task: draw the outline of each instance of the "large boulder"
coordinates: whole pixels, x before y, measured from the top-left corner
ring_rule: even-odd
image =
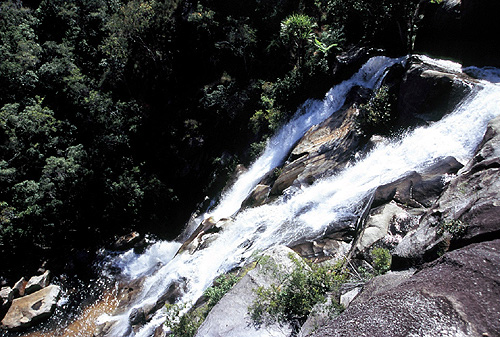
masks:
[[[472,90],[469,84],[472,80],[462,73],[460,69],[451,70],[440,66],[436,64],[430,64],[416,56],[409,59],[407,67],[408,69],[401,84],[398,99],[398,119],[396,123],[400,127],[408,127],[416,125],[423,125],[427,123],[439,120],[445,115],[453,110],[458,103]]]
[[[49,317],[53,312],[60,294],[60,287],[56,285],[49,285],[49,286],[33,293],[20,298],[14,299],[7,313],[1,323],[3,328],[14,331],[31,327],[34,324]]]
[[[249,271],[214,307],[198,330],[196,337],[219,337],[234,336],[243,337],[266,336],[288,336],[291,330],[285,327],[274,325],[259,328],[254,325],[248,312],[248,308],[256,298],[255,290],[259,287],[266,287],[277,281],[269,267],[271,263],[274,266],[279,266],[284,270],[291,270],[295,266],[294,262],[290,259],[290,255],[299,257],[292,250],[284,246],[275,246],[265,251],[262,255],[270,257],[262,260],[266,263],[258,263],[255,268]]]
[[[393,200],[399,203],[413,207],[430,207],[436,201],[443,191],[446,185],[444,180],[448,175],[455,174],[464,166],[454,158],[449,156],[438,160],[432,165],[421,173],[413,171],[408,173],[403,177],[395,181],[378,187],[375,193],[373,204],[374,207],[382,205]]]
[[[398,281],[375,292],[371,291],[362,299],[360,294],[341,315],[309,335],[310,337],[357,336],[389,337],[394,336],[427,336],[431,337],[454,336],[500,336],[500,273],[500,240],[471,245],[448,253],[403,282]]]
[[[406,235],[394,251],[393,264],[398,268],[403,268],[408,265],[434,259],[451,245],[462,246],[470,242],[499,237],[500,231],[500,208],[499,204],[500,196],[500,116],[490,121],[485,135],[473,159],[466,165],[458,176],[451,181],[439,199],[422,219],[420,225]],[[462,235],[453,236],[448,233],[441,235],[445,224],[450,223],[462,224],[467,227]]]

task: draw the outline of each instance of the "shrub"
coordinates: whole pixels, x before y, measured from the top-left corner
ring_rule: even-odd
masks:
[[[260,287],[255,290],[256,298],[250,307],[248,308],[250,316],[256,325],[277,323],[284,324],[289,323],[296,327],[300,326],[306,319],[315,304],[326,301],[325,295],[329,292],[338,289],[346,277],[341,271],[341,263],[334,266],[328,265],[320,265],[307,263],[292,256],[290,256],[295,266],[292,272],[281,270],[280,266],[264,266],[264,270],[272,271],[275,277],[280,281],[272,284],[268,287]],[[331,305],[335,312],[338,312],[339,304]],[[269,263],[268,260],[260,263],[263,264]]]
[[[221,275],[214,281],[214,285],[210,287],[205,290],[204,295],[208,298],[208,302],[209,310],[211,310],[234,285],[238,282],[240,278],[235,275]]]
[[[221,275],[214,281],[214,285],[206,289],[204,293],[208,300],[206,305],[183,313],[187,307],[186,303],[182,305],[176,304],[167,304],[167,318],[165,324],[170,329],[172,337],[193,337],[207,316],[210,311],[231,288],[239,281],[240,277],[233,275]]]
[[[360,105],[360,113],[357,122],[357,126],[358,132],[368,137],[374,134],[387,134],[390,130],[395,119],[393,111],[393,97],[389,94],[389,90],[388,86],[381,86],[373,98],[368,103]]]
[[[457,220],[453,220],[445,222],[441,222],[439,225],[437,232],[439,235],[443,235],[446,232],[450,233],[455,239],[464,235],[468,227],[468,224],[460,220],[456,219]]]
[[[390,270],[391,263],[392,261],[392,257],[388,249],[382,248],[373,248],[370,253],[370,254],[373,259],[373,265],[376,275],[380,275],[385,273]]]

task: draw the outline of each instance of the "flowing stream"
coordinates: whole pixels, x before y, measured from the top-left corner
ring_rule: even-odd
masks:
[[[187,288],[179,302],[193,304],[211,284],[216,276],[244,264],[253,253],[277,244],[288,244],[304,238],[316,238],[338,221],[355,216],[366,197],[377,186],[394,181],[409,171],[421,171],[442,157],[453,156],[463,163],[467,161],[482,138],[488,121],[500,113],[500,85],[491,82],[499,82],[498,71],[490,69],[486,71],[475,68],[468,69],[478,78],[483,77],[473,91],[453,112],[431,126],[418,128],[391,142],[380,144],[364,157],[336,175],[318,181],[310,187],[292,190],[276,202],[238,212],[241,203],[265,174],[282,163],[294,145],[310,127],[323,121],[342,106],[346,95],[353,86],[358,85],[373,88],[378,85],[386,69],[397,62],[405,62],[405,59],[392,59],[384,57],[376,57],[371,59],[350,79],[332,88],[323,101],[308,101],[297,114],[269,143],[263,154],[246,173],[242,175],[217,206],[201,218],[212,217],[216,220],[233,216],[233,224],[227,227],[211,245],[190,255],[186,253],[175,255],[181,244],[177,242],[156,242],[140,256],[130,251],[115,258],[115,264],[121,268],[123,276],[132,280],[146,276],[139,297],[128,311],[120,315],[100,317],[101,321],[116,321],[108,336],[152,336],[155,328],[166,320],[162,309],[155,314],[154,318],[138,331],[133,332],[129,324],[129,316],[134,309],[154,304],[167,288],[174,282],[182,280]],[[455,72],[461,72],[460,65],[433,60],[432,61]]]

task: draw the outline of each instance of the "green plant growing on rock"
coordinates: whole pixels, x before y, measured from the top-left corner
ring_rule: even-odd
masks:
[[[370,254],[373,260],[373,265],[374,271],[376,275],[381,275],[385,273],[390,270],[391,265],[392,261],[392,257],[388,249],[384,248],[373,248],[370,252]]]
[[[359,133],[368,137],[374,134],[386,134],[390,131],[395,118],[393,111],[393,102],[394,98],[390,95],[388,86],[381,86],[378,90],[373,98],[367,103],[361,105],[359,109],[360,111],[357,121],[357,128]]]
[[[227,274],[229,275],[221,275],[215,279],[214,284],[205,290],[204,295],[207,299],[207,303],[202,306],[183,313],[187,308],[186,304],[166,304],[167,318],[165,324],[170,330],[170,336],[175,337],[193,337],[211,310],[220,300],[241,278],[236,275]]]
[[[437,232],[440,235],[442,235],[446,232],[451,234],[453,238],[458,238],[464,235],[469,225],[466,223],[458,219],[455,220],[440,222]]]
[[[208,303],[209,311],[216,305],[229,290],[231,290],[234,285],[239,281],[240,277],[233,275],[221,275],[215,280],[214,285],[210,287],[205,290],[204,294],[208,299]]]
[[[256,298],[252,304],[248,308],[250,316],[256,325],[267,325],[275,323],[284,324],[290,324],[295,328],[299,327],[307,318],[315,304],[324,302],[326,299],[326,294],[339,288],[346,278],[346,274],[341,272],[341,264],[333,265],[308,263],[291,255],[290,258],[294,264],[294,270],[290,272],[280,270],[279,266],[266,268],[272,272],[278,281],[272,284],[268,287],[260,287],[255,290]],[[338,312],[340,309],[338,303],[331,306]]]

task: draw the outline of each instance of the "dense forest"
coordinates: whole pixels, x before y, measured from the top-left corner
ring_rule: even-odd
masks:
[[[339,78],[332,76],[338,54],[360,46],[383,49],[386,54],[403,55],[412,50],[414,32],[418,27],[418,0],[254,0],[240,1],[218,0],[60,0],[25,1],[8,0],[0,5],[0,239],[3,278],[16,277],[19,267],[38,267],[43,261],[85,248],[105,245],[115,236],[134,230],[167,238],[177,236],[194,208],[207,196],[214,197],[238,163],[248,164],[262,149],[267,137],[308,98],[322,96]]]

